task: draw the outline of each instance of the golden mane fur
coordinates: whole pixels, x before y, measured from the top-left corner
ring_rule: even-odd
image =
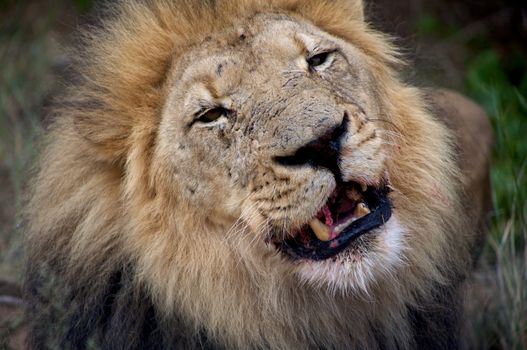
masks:
[[[288,348],[408,348],[416,345],[415,322],[421,322],[432,339],[451,336],[433,329],[436,321],[418,316],[432,314],[444,294],[456,303],[459,283],[470,270],[476,231],[467,229],[476,219],[463,214],[463,175],[457,163],[455,134],[433,114],[425,93],[400,81],[397,71],[402,62],[387,38],[370,28],[364,18],[361,0],[238,0],[234,1],[132,0],[110,5],[102,23],[85,31],[78,67],[79,77],[58,104],[45,139],[27,208],[28,252],[27,289],[32,298],[35,325],[31,339],[35,347],[52,344],[72,348],[91,341],[116,349],[123,334],[128,334],[129,347],[155,347],[143,340],[137,320],[155,318],[165,347]],[[299,280],[297,269],[278,255],[249,253],[254,239],[236,238],[231,242],[233,220],[229,216],[206,215],[184,199],[185,183],[175,183],[163,163],[157,139],[162,130],[161,116],[172,89],[171,81],[181,57],[190,49],[208,40],[209,36],[264,13],[283,14],[309,23],[359,49],[376,84],[377,106],[386,121],[388,149],[385,166],[390,175],[395,210],[404,230],[399,264],[369,281],[352,283],[342,288]],[[64,325],[45,329],[45,321]],[[217,204],[221,199],[211,195],[210,201]],[[105,331],[96,331],[101,324],[107,324]]]

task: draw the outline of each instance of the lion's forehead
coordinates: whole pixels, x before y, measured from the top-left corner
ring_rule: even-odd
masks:
[[[242,72],[254,75],[258,68],[267,63],[273,62],[265,68],[274,68],[280,72],[277,62],[287,63],[293,58],[304,53],[307,44],[301,41],[314,41],[328,35],[310,24],[301,22],[287,16],[271,15],[266,14],[258,16],[248,22],[211,35],[203,42],[191,48],[182,56],[175,68],[179,70],[178,79],[184,82],[203,79],[204,75],[209,75],[217,78],[225,76],[229,71],[238,75]]]

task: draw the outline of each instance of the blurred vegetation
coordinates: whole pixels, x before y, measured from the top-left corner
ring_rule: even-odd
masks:
[[[86,12],[91,9],[91,8],[93,5],[93,1],[91,0],[75,0],[74,2],[76,7],[78,11],[82,12]]]
[[[463,84],[458,87],[484,107],[488,113],[494,130],[495,144],[493,150],[491,177],[494,210],[491,219],[491,230],[480,266],[468,295],[467,331],[475,348],[482,349],[527,349],[527,117],[527,43],[521,44],[521,40],[502,41],[492,36],[494,27],[491,22],[492,16],[472,27],[463,27],[444,22],[430,14],[424,14],[417,19],[415,24],[419,39],[426,42],[447,43],[461,52],[464,74]]]
[[[94,4],[94,0],[71,0],[71,2],[76,9],[80,13],[85,13],[91,9]],[[16,6],[26,6],[29,1],[9,0],[0,0],[0,11],[11,9]],[[64,3],[59,0],[55,2],[50,2],[48,3],[57,6],[64,6]],[[49,7],[48,10],[49,12]]]
[[[13,3],[0,22],[0,65],[1,69],[0,110],[0,182],[4,186],[0,191],[0,249],[2,253],[0,257],[0,274],[17,277],[15,273],[20,262],[19,256],[20,232],[16,232],[16,218],[22,206],[24,176],[34,152],[34,144],[35,136],[41,128],[42,107],[53,79],[51,69],[51,53],[49,33],[50,24],[55,16],[49,15],[32,20],[31,25],[23,26],[12,20],[14,15],[20,16],[17,20],[24,21],[33,16],[32,11],[22,11],[21,5]],[[4,1],[1,6],[6,9],[6,5]]]
[[[479,333],[477,339],[482,342],[481,348],[488,348],[499,345],[505,349],[527,349],[527,343],[527,154],[527,61],[525,56],[519,52],[513,52],[507,57],[500,56],[498,52],[489,47],[485,47],[467,61],[466,91],[486,108],[491,118],[495,137],[491,173],[494,212],[492,218],[491,234],[484,255],[484,264],[495,279],[488,281],[495,289],[493,293],[494,302],[472,319],[477,322],[475,328]]]
[[[381,20],[377,26],[407,39],[401,43],[407,48],[418,47],[415,57],[416,70],[424,72],[423,80],[462,91],[480,103],[489,113],[495,134],[491,174],[494,210],[491,220],[491,230],[481,264],[468,291],[467,334],[479,349],[527,349],[527,74],[527,40],[525,11],[515,5],[508,7],[498,1],[478,2],[457,0],[406,1],[398,2],[379,0],[371,11],[386,19],[384,27]],[[42,130],[45,112],[49,99],[60,87],[59,81],[66,75],[69,61],[64,47],[69,44],[70,34],[77,24],[79,16],[92,8],[93,0],[54,0],[32,1],[0,0],[0,279],[18,280],[19,274],[21,233],[17,228],[17,217],[23,201],[24,185],[35,151],[35,142]],[[401,19],[400,24],[394,27],[394,18]]]
[[[494,210],[493,231],[494,238],[499,238],[503,231],[501,223],[512,219],[519,235],[525,228],[527,213],[527,133],[527,56],[518,50],[514,50],[505,56],[487,45],[488,41],[478,37],[473,43],[477,50],[475,55],[468,60],[466,75],[466,88],[468,93],[486,108],[490,116],[495,132],[495,144],[493,157],[492,176]]]
[[[491,175],[493,190],[493,211],[491,231],[484,257],[487,261],[487,268],[495,274],[495,281],[490,281],[495,287],[493,303],[488,305],[488,309],[479,315],[479,323],[475,329],[479,331],[478,340],[483,341],[482,348],[488,348],[499,345],[505,349],[527,349],[527,343],[527,154],[527,57],[517,51],[511,52],[508,57],[503,57],[495,49],[484,47],[467,62],[466,84],[467,92],[485,107],[491,118],[495,133],[495,146],[493,152]]]

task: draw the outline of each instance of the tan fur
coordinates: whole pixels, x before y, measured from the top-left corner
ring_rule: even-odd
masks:
[[[224,1],[214,7],[203,1],[132,1],[120,2],[100,28],[86,32],[86,47],[79,65],[83,80],[71,88],[48,133],[28,209],[30,262],[40,265],[59,257],[69,278],[88,276],[95,285],[118,266],[132,262],[135,285],[146,287],[155,305],[169,318],[175,312],[197,332],[204,327],[211,340],[231,348],[259,347],[265,344],[272,348],[327,348],[375,347],[381,333],[387,347],[406,347],[414,345],[406,308],[419,308],[423,299],[433,303],[434,287],[451,284],[467,273],[475,237],[461,201],[463,178],[456,161],[454,134],[433,115],[423,92],[400,81],[396,69],[400,63],[393,46],[363,20],[362,2],[349,0],[261,0]],[[305,276],[310,267],[287,260],[265,241],[270,221],[287,231],[305,223],[325,201],[333,183],[328,174],[310,170],[295,172],[273,166],[270,156],[284,155],[319,134],[309,119],[292,119],[304,110],[297,106],[310,98],[317,102],[311,108],[333,117],[345,109],[350,115],[350,129],[344,141],[342,171],[345,178],[376,184],[387,176],[393,189],[394,216],[402,227],[401,248],[392,267],[366,263],[380,261],[390,253],[381,231],[363,242],[372,248],[364,253],[358,245],[346,258],[349,274],[337,270],[335,280]],[[292,46],[304,51],[305,39],[288,37],[288,33],[304,32],[342,45],[356,72],[355,104],[345,98],[305,88],[302,97],[289,93],[295,88],[277,83],[284,77],[272,71],[281,62],[296,60]],[[256,132],[268,132],[266,137],[249,137],[247,129],[225,128],[233,149],[205,152],[210,137],[194,138],[186,143],[177,138],[182,129],[175,121],[193,107],[184,98],[206,94],[242,110],[245,106],[230,100],[226,91],[236,94],[239,88],[249,100],[286,98],[279,107],[284,120],[265,109],[259,110]],[[271,131],[284,129],[289,119],[299,135],[277,145]],[[220,78],[207,72],[221,62],[222,56],[235,67],[226,67]],[[262,51],[243,51],[242,33],[246,41],[261,40]],[[324,186],[304,197],[305,182],[314,177]],[[245,63],[261,59],[249,81]],[[334,269],[333,262],[325,262],[312,269]],[[187,82],[187,76],[200,75],[202,83]],[[294,21],[284,25],[282,14]],[[321,105],[330,106],[327,110],[316,110]],[[218,166],[209,159],[215,155]],[[370,162],[365,156],[376,154]]]

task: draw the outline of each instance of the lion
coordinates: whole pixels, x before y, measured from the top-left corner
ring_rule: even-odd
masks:
[[[483,238],[488,207],[488,160],[492,134],[485,114],[475,103],[450,91],[418,88],[402,81],[403,59],[388,37],[372,29],[365,18],[362,0],[243,0],[227,1],[175,0],[132,0],[109,3],[100,23],[85,30],[76,65],[79,77],[58,100],[44,140],[27,206],[27,251],[26,292],[30,301],[31,348],[180,349],[401,349],[410,348],[447,349],[459,348],[463,283],[473,267]]]

